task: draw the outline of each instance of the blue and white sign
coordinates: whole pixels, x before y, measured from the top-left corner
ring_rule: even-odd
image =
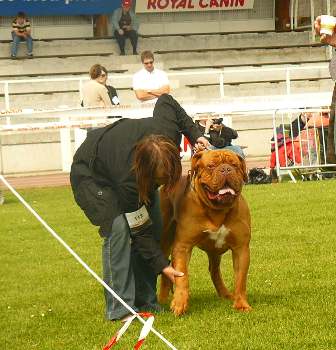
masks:
[[[86,15],[105,14],[109,14],[121,5],[121,0],[0,0],[0,16],[15,16],[17,12],[22,11],[26,13],[28,17],[34,16],[69,15]]]

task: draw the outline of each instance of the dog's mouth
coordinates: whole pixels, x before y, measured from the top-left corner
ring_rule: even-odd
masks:
[[[204,188],[206,193],[209,200],[214,201],[222,202],[232,198],[233,197],[237,196],[237,194],[235,190],[228,186],[226,186],[222,188],[215,192],[206,185],[204,185]]]

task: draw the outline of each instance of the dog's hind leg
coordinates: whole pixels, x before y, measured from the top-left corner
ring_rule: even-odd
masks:
[[[211,277],[212,280],[217,292],[218,296],[222,298],[225,298],[233,300],[233,296],[230,292],[226,287],[223,281],[220,268],[221,256],[221,255],[215,253],[207,252],[208,257],[209,261],[209,270]]]
[[[168,301],[170,291],[173,292],[173,285],[171,281],[163,274],[161,276],[160,286],[160,290],[158,295],[158,299],[159,303],[164,304],[166,304]]]
[[[176,224],[173,220],[173,208],[169,199],[162,190],[160,194],[161,209],[163,224],[163,230],[161,238],[161,248],[164,254],[168,259],[171,254],[171,252],[173,241],[175,236]],[[168,302],[169,294],[171,292],[173,292],[173,285],[171,281],[163,274],[161,274],[160,287],[158,295],[158,301],[163,304]]]

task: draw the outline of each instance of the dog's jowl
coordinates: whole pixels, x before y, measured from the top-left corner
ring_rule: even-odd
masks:
[[[219,296],[232,299],[234,308],[243,311],[248,311],[252,308],[248,304],[246,292],[247,278],[250,260],[250,253],[249,246],[251,234],[251,224],[249,208],[241,192],[244,184],[247,180],[245,161],[231,151],[219,150],[198,152],[193,156],[190,175],[181,179],[173,193],[166,193],[161,190],[161,206],[164,223],[164,230],[162,240],[162,247],[167,256],[171,255],[173,265],[176,270],[184,272],[184,276],[176,278],[176,287],[171,305],[171,309],[175,315],[181,315],[188,310],[189,292],[188,265],[193,247],[196,246],[205,251],[208,255],[211,278]],[[226,287],[222,279],[220,269],[221,255],[228,250],[232,251],[235,284],[232,294]],[[160,302],[167,302],[172,283],[162,275],[159,297]]]

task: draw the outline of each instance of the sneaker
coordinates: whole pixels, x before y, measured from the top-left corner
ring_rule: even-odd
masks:
[[[130,320],[134,315],[133,314],[129,314],[120,319],[121,322],[124,323]]]
[[[138,52],[135,50],[133,50],[133,55],[138,55]]]
[[[27,56],[29,58],[33,58],[33,53],[28,53]]]
[[[164,309],[161,305],[157,304],[146,304],[139,307],[137,307],[140,311],[141,312],[154,312],[158,313],[164,311]]]
[[[120,54],[120,56],[125,56],[125,51],[121,51]]]
[[[10,58],[14,60],[18,58],[14,55],[11,55]]]

